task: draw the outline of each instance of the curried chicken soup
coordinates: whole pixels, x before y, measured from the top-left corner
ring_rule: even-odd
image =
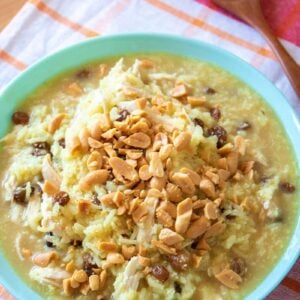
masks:
[[[2,140],[1,169],[0,232],[1,246],[13,266],[44,298],[113,299],[240,299],[255,287],[273,267],[285,249],[294,227],[297,214],[297,171],[290,145],[277,119],[257,94],[239,80],[218,67],[200,61],[163,54],[127,56],[89,65],[59,77],[37,91],[12,116],[13,128]]]

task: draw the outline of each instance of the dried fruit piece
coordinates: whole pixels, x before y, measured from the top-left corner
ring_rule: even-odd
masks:
[[[280,182],[279,187],[280,190],[284,193],[294,193],[296,189],[296,187],[288,182]]]
[[[75,75],[75,77],[81,80],[83,79],[87,79],[91,74],[91,72],[90,71],[86,69],[81,69],[83,70],[79,70]]]
[[[25,125],[29,123],[29,115],[25,112],[19,112],[21,111],[13,113],[12,118],[13,123],[16,125]]]
[[[68,193],[64,192],[65,191],[61,191],[57,193],[53,196],[53,201],[54,203],[58,203],[60,206],[64,206],[70,201],[70,197],[69,197]]]
[[[232,270],[240,276],[243,277],[245,275],[246,271],[246,263],[244,259],[240,257],[237,257],[233,258],[230,264],[230,269]]]
[[[167,269],[164,266],[160,265],[154,265],[151,270],[151,274],[157,279],[162,282],[165,282],[169,277],[169,273]]]
[[[25,204],[27,202],[26,195],[26,184],[21,186],[16,187],[16,188],[13,193],[13,199],[16,203],[21,204]]]
[[[204,90],[205,94],[212,95],[216,93],[216,90],[210,87],[208,87]]]
[[[218,125],[214,127],[209,129],[208,132],[209,135],[215,135],[218,139],[217,144],[217,148],[221,148],[226,142],[227,138],[227,131],[221,126]]]
[[[167,259],[170,263],[172,267],[175,271],[182,272],[188,270],[188,269],[190,262],[190,258],[188,255],[184,254],[179,254],[181,255],[169,255],[168,254]]]
[[[129,111],[125,109],[122,109],[118,114],[121,116],[115,120],[118,121],[120,122],[123,121],[128,117],[126,116],[130,115]]]
[[[212,108],[211,107],[210,112],[211,117],[217,121],[221,118],[221,112],[219,108],[215,107],[216,108]]]
[[[35,156],[43,156],[49,153],[50,153],[50,145],[46,142],[36,142],[32,144],[33,149],[32,151],[32,155]]]

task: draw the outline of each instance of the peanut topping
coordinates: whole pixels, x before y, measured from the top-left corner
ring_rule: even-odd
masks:
[[[166,144],[168,145],[163,145],[160,147],[159,154],[159,158],[163,161],[167,159],[170,155],[173,150],[173,145],[171,144]]]
[[[163,177],[164,175],[164,170],[162,162],[160,158],[159,157],[159,153],[157,152],[152,152],[150,156],[151,156],[151,158],[149,168],[149,172],[154,176],[159,177]]]
[[[51,182],[47,180],[45,180],[43,187],[43,192],[47,193],[49,195],[53,195],[57,193],[58,191],[59,193],[59,187]]]
[[[96,171],[92,171],[89,173],[79,181],[79,185],[81,190],[85,191],[89,191],[92,187],[96,185],[100,185],[105,183],[108,177],[108,171],[106,170],[94,170]]]
[[[238,284],[242,282],[242,278],[236,273],[233,271],[229,269],[225,269],[219,273],[215,275],[216,279],[217,279],[224,285],[232,289],[238,289],[239,287],[239,285]]]
[[[194,239],[200,236],[209,228],[210,224],[210,223],[206,218],[202,216],[197,220],[192,223],[188,229],[186,233],[186,237],[192,239]]]
[[[144,165],[140,167],[139,171],[139,175],[140,179],[145,181],[149,180],[152,176],[149,170],[149,165]]]
[[[176,232],[181,233],[185,233],[189,225],[192,214],[192,209],[193,209],[192,205],[192,201],[191,198],[188,198],[178,204],[177,209],[177,216],[175,224],[175,228]]]
[[[101,154],[97,151],[93,151],[90,155],[87,161],[87,166],[90,172],[96,170],[101,169],[102,165],[102,158]]]
[[[171,96],[175,98],[179,98],[183,96],[187,95],[187,89],[185,85],[183,84],[179,85],[178,85],[174,87],[174,88],[171,92]]]
[[[215,197],[215,188],[214,184],[209,180],[207,179],[202,179],[199,186],[202,191],[206,194],[206,196],[213,198]]]
[[[99,290],[100,286],[100,282],[99,275],[93,274],[95,275],[91,275],[89,278],[89,286],[92,291],[96,291]]]
[[[121,254],[117,253],[109,253],[107,256],[106,261],[111,264],[122,264],[124,262],[124,258]]]
[[[34,255],[32,258],[33,263],[38,266],[45,268],[46,267],[54,260],[58,258],[58,256],[56,252],[55,251],[51,251],[51,252],[42,253]]]
[[[134,167],[129,164],[125,161],[118,157],[113,157],[109,159],[109,163],[113,170],[114,175],[115,175],[118,180],[123,181],[124,179],[122,178],[124,178],[131,181],[135,181],[138,179],[138,175],[136,169],[135,171]]]
[[[167,228],[163,228],[165,229],[162,229],[159,235],[159,239],[165,244],[169,246],[171,246],[178,243],[183,241],[184,239],[182,236],[175,232]]]
[[[72,276],[73,279],[79,283],[83,283],[87,281],[88,279],[88,277],[85,271],[83,270],[75,270]]]
[[[51,120],[51,121],[48,126],[48,129],[49,133],[53,134],[60,126],[63,120],[66,116],[66,114],[62,113],[60,114],[59,114]]]
[[[109,242],[99,242],[98,245],[98,249],[106,252],[113,252],[117,251],[117,245],[115,243]]]
[[[187,102],[193,107],[202,106],[206,103],[206,98],[202,96],[203,97],[194,97],[188,96],[187,98]]]
[[[210,220],[210,219],[212,220],[217,219],[218,216],[216,207],[214,203],[212,202],[208,202],[205,206],[204,210],[204,214],[206,218]]]
[[[131,135],[126,139],[123,142],[128,145],[132,147],[138,148],[145,149],[149,147],[151,143],[151,141],[150,137],[146,134],[141,132],[138,132]]]
[[[122,249],[122,254],[126,260],[128,260],[136,254],[136,248],[133,246],[124,246],[123,244]]]
[[[185,151],[189,150],[190,146],[191,138],[192,137],[190,132],[182,132],[175,138],[173,143],[177,151]]]
[[[172,177],[172,179],[173,183],[174,183],[180,187],[183,192],[190,195],[195,193],[195,187],[193,182],[189,175],[184,173],[178,172],[176,172]]]

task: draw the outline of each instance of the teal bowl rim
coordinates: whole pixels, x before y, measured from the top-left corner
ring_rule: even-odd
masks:
[[[136,53],[146,53],[165,52],[203,60],[217,65],[244,81],[256,91],[272,109],[283,126],[292,146],[298,170],[300,169],[300,139],[294,136],[300,137],[300,124],[298,118],[286,99],[276,87],[263,75],[253,67],[236,56],[218,47],[196,40],[189,39],[173,35],[149,33],[139,33],[135,34],[124,34],[93,38],[65,48],[45,57],[32,65],[15,78],[0,94],[1,115],[6,124],[0,130],[0,137],[8,131],[10,117],[15,107],[39,86],[60,73],[87,63],[108,57]],[[277,263],[265,278],[260,282],[258,286],[245,297],[246,300],[264,299],[284,278],[295,263],[300,254],[300,220],[298,216],[293,234],[287,247]],[[0,282],[18,299],[43,299],[28,286],[14,271],[5,258],[4,254],[0,252],[0,263],[1,267]],[[12,98],[16,101],[8,101]],[[299,177],[296,182],[299,183]],[[298,206],[298,215],[300,214]]]

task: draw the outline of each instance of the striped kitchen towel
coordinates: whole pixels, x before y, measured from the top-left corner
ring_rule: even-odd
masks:
[[[281,90],[300,117],[300,103],[274,55],[264,40],[255,30],[218,8],[210,0],[103,0],[99,1],[91,0],[29,0],[12,21],[0,34],[0,91],[16,76],[34,62],[46,55],[58,49],[92,37],[118,33],[133,32],[161,32],[182,35],[216,45],[233,53],[254,66],[262,72]],[[296,60],[300,63],[300,0],[262,0],[262,6],[267,19],[286,48]],[[275,291],[267,299],[300,299],[300,261],[294,268]],[[0,299],[9,299],[9,295],[0,287]]]

